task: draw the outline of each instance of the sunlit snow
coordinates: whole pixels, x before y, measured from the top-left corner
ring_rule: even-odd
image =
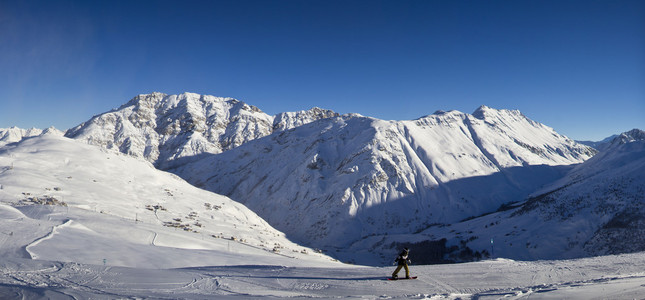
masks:
[[[43,131],[12,128],[1,131],[0,161],[0,299],[111,299],[118,298],[207,299],[299,298],[399,299],[636,299],[645,294],[645,252],[565,260],[534,260],[530,253],[566,252],[564,240],[539,240],[540,236],[559,229],[573,246],[573,237],[594,234],[589,243],[602,247],[608,239],[627,236],[620,226],[639,226],[629,221],[592,232],[596,223],[603,224],[601,208],[627,211],[637,212],[643,185],[644,142],[629,135],[615,143],[613,152],[603,152],[532,194],[525,204],[448,226],[431,226],[413,235],[368,236],[347,249],[357,249],[403,238],[411,241],[433,237],[463,238],[474,232],[482,236],[469,243],[489,250],[491,255],[477,262],[436,265],[419,265],[427,253],[411,251],[411,270],[418,280],[386,281],[395,267],[384,263],[373,263],[370,267],[342,263],[320,251],[297,244],[291,236],[277,230],[251,210],[230,198],[194,187],[176,175],[158,170],[149,161],[68,138],[54,128]],[[357,153],[376,136],[382,135],[369,151],[398,153],[417,169],[426,168],[430,177],[401,177],[398,192],[413,191],[419,183],[430,185],[449,182],[454,175],[444,170],[459,169],[461,177],[478,170],[451,166],[449,155],[439,152],[411,155],[420,148],[433,149],[432,140],[442,146],[441,139],[456,139],[459,132],[475,140],[474,130],[479,133],[495,129],[472,118],[466,128],[458,124],[470,116],[455,112],[443,112],[416,120],[398,123],[355,116],[338,117],[335,122],[320,122],[271,137],[276,142],[301,141],[315,131],[319,137],[341,134],[349,122],[364,122],[363,131],[344,132],[361,148],[349,153]],[[492,169],[523,164],[504,153],[536,149],[515,142],[520,148],[510,149],[491,132],[475,146],[479,149],[494,149],[476,159],[489,162]],[[305,168],[324,174],[335,153],[329,143],[319,141],[316,153],[306,161]],[[521,131],[506,134],[519,139],[524,135],[533,136],[533,141],[567,140],[554,134],[539,135],[551,129],[545,128],[532,132],[526,127]],[[599,206],[586,206],[576,218],[566,215],[567,209],[575,210],[580,196],[593,198],[593,192],[609,196],[592,201]],[[338,171],[348,176],[359,173],[367,166],[350,160]],[[506,111],[495,119],[499,122],[527,122],[518,112]],[[357,211],[359,202],[347,189],[340,191],[341,198]],[[408,133],[405,143],[388,135],[394,130]],[[563,161],[552,161],[556,164],[581,159],[554,151]],[[483,107],[471,116],[478,118],[497,111]],[[564,210],[554,210],[544,203],[562,201]],[[241,148],[276,147],[260,141]],[[202,176],[210,162],[206,160],[195,176]],[[423,129],[441,123],[445,131]],[[613,249],[627,252],[638,251],[638,240],[633,249]],[[308,215],[291,222],[304,224]],[[583,248],[571,247],[570,257]],[[526,253],[526,257],[507,258],[517,253]],[[513,246],[536,250],[520,252]],[[466,143],[457,143],[453,147],[471,147]],[[434,133],[430,140],[417,137]],[[357,250],[355,258],[366,254]],[[283,123],[301,125],[293,120]]]

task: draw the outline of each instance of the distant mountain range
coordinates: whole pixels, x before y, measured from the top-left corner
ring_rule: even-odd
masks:
[[[271,116],[255,107],[233,99],[193,94],[169,95],[154,93],[138,96],[119,108],[97,116],[65,133],[67,137],[144,159],[161,169],[175,173],[194,185],[226,196],[245,205],[294,241],[324,250],[341,260],[374,265],[388,262],[400,246],[405,245],[427,254],[418,263],[429,263],[468,260],[491,256],[529,259],[575,257],[640,249],[644,243],[629,247],[607,242],[620,234],[610,230],[623,211],[639,211],[634,206],[645,197],[638,189],[643,172],[638,168],[642,131],[636,130],[596,145],[602,152],[559,134],[551,128],[527,118],[518,111],[481,107],[471,114],[454,111],[439,111],[416,120],[386,121],[354,114],[341,115],[320,108]],[[639,212],[621,235],[636,234],[628,228],[640,228]]]
[[[27,129],[23,129],[15,127],[6,129],[0,128],[0,147],[4,145],[21,141],[23,138],[37,136],[42,134],[43,130],[35,128]]]

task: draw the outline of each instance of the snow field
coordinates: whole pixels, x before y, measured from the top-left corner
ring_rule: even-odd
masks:
[[[83,298],[107,299],[116,298],[230,299],[279,298],[302,299],[320,298],[369,299],[639,299],[645,292],[645,254],[609,256],[575,260],[523,262],[502,259],[473,263],[425,266],[411,266],[411,274],[419,276],[417,280],[401,281],[387,281],[386,277],[393,271],[394,267],[363,267],[357,268],[335,267],[289,267],[274,265],[216,266],[159,270],[18,259],[0,259],[0,295],[22,295],[29,299],[46,294],[54,299]]]
[[[99,263],[104,259],[111,265],[160,268],[194,266],[208,264],[216,265],[261,263],[265,253],[288,266],[290,261],[305,257],[322,264],[334,263],[333,259],[292,242],[244,206],[225,197],[195,188],[174,175],[156,170],[149,163],[114,152],[107,151],[59,136],[47,135],[24,140],[19,146],[6,146],[0,158],[0,166],[11,166],[0,170],[2,212],[8,216],[2,224],[3,238],[12,240],[12,247],[0,251],[20,253],[19,257],[90,263]],[[251,256],[249,259],[236,259],[234,254]],[[192,249],[203,254],[193,256],[187,255]],[[61,251],[47,251],[62,246]]]

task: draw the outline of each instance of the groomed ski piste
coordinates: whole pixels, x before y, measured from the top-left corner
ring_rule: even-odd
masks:
[[[321,253],[294,243],[245,207],[225,197],[195,188],[176,176],[157,170],[147,162],[85,144],[51,133],[0,147],[0,284],[0,299],[232,299],[279,298],[302,299],[320,298],[351,299],[642,299],[645,294],[645,253],[639,253],[569,260],[521,261],[497,258],[471,263],[436,265],[411,265],[411,274],[419,279],[404,281],[387,281],[396,266],[367,267],[341,263]],[[412,263],[418,253],[410,252]]]
[[[308,267],[295,260],[277,266],[269,255],[258,265],[216,265],[199,267],[154,269],[13,258],[3,258],[0,262],[0,299],[115,299],[119,298],[138,299],[230,299],[279,298],[302,299],[322,298],[351,299],[642,299],[645,294],[645,254],[633,254],[573,260],[524,262],[501,259],[470,263],[447,265],[411,266],[411,271],[419,277],[415,280],[389,281],[384,279],[394,269],[390,267],[376,267],[328,266]],[[51,248],[54,254],[62,250]],[[223,255],[212,251],[210,255]]]

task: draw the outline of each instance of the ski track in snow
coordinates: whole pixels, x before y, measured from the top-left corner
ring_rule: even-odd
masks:
[[[150,231],[153,235],[150,240],[150,245],[154,246],[158,246],[155,243],[155,241],[158,235],[158,233],[154,231]]]
[[[38,259],[38,255],[28,249],[32,247],[36,246],[40,243],[46,240],[52,239],[57,233],[59,228],[65,227],[68,226],[72,223],[72,220],[68,219],[61,224],[52,227],[51,231],[45,236],[36,240],[29,244],[24,247],[24,250],[29,254],[29,258],[34,259]]]
[[[13,298],[17,295],[26,299],[50,298],[55,299],[82,299],[86,298],[105,299],[123,298],[186,299],[247,299],[259,297],[301,299],[307,298],[410,299],[635,299],[645,294],[645,253],[572,260],[523,262],[502,259],[472,263],[445,265],[411,265],[411,275],[420,277],[416,280],[393,282],[385,280],[395,267],[292,267],[269,265],[223,266],[171,269],[147,269],[91,265],[72,262],[52,262],[14,258],[0,258],[0,298]],[[66,222],[54,227],[74,226]]]
[[[355,298],[422,299],[552,299],[582,291],[587,288],[594,290],[620,287],[615,291],[609,291],[609,295],[621,300],[625,294],[644,292],[645,277],[641,275],[612,277],[534,286],[499,289],[487,289],[485,283],[476,288],[477,283],[470,283],[473,287],[456,289],[440,280],[427,275],[421,275],[428,281],[420,280],[405,282],[385,282],[384,277],[358,276],[354,273],[348,275],[344,269],[313,269],[262,267],[258,266],[240,267],[217,267],[196,269],[154,270],[140,270],[124,268],[104,268],[70,263],[29,272],[15,270],[9,278],[7,269],[2,269],[3,275],[0,279],[0,292],[9,288],[21,287],[26,291],[49,287],[65,296],[76,297],[93,296],[97,298],[130,297],[176,298],[205,299],[211,297],[222,298],[250,298],[259,297],[300,299],[301,298],[336,298],[340,297]],[[139,276],[138,280],[147,282],[142,286],[133,287],[126,280],[135,274]],[[365,268],[365,273],[373,274],[384,271],[382,268]],[[119,282],[120,275],[126,277]],[[420,266],[416,268],[435,268]],[[156,271],[164,274],[154,275]]]

